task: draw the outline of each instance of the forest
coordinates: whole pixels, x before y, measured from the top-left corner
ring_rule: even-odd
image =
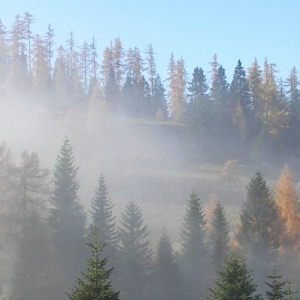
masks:
[[[230,84],[223,68],[214,54],[208,75],[201,67],[195,67],[192,75],[187,74],[183,56],[176,60],[171,53],[167,66],[167,78],[162,79],[156,70],[154,46],[148,44],[144,53],[135,47],[124,51],[120,37],[116,38],[103,51],[103,59],[98,59],[97,42],[94,38],[78,47],[72,30],[65,43],[54,51],[54,29],[49,25],[43,36],[30,31],[35,18],[27,11],[23,16],[17,15],[10,30],[0,21],[0,119],[3,144],[0,149],[0,262],[1,299],[23,300],[48,299],[132,299],[297,299],[300,288],[299,258],[300,240],[300,208],[297,189],[300,137],[300,94],[296,67],[292,67],[289,78],[276,78],[276,65],[265,58],[262,69],[256,58],[246,71],[238,59]],[[24,150],[18,159],[12,154],[31,147],[33,152]]]

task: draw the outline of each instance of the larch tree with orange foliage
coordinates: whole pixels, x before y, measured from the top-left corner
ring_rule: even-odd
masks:
[[[297,204],[298,199],[296,185],[294,181],[293,177],[288,168],[285,164],[282,171],[279,179],[275,187],[275,200],[278,210],[280,220],[282,221],[284,230],[283,230],[281,239],[282,243],[281,251],[285,252],[289,249],[297,248],[300,249],[300,244],[298,241],[300,236],[299,231],[300,222],[299,213],[300,213],[299,208]]]

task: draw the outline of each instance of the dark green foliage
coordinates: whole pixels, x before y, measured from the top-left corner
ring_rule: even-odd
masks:
[[[232,82],[230,86],[230,101],[234,112],[233,115],[235,124],[241,132],[242,137],[245,138],[250,139],[252,135],[253,131],[254,124],[253,105],[251,97],[249,85],[246,79],[246,74],[244,69],[240,60],[238,60],[238,63],[235,69]],[[242,125],[242,120],[238,120],[239,117],[245,119]]]
[[[60,263],[65,272],[66,279],[68,284],[72,284],[75,277],[84,266],[84,255],[85,251],[84,242],[86,216],[82,206],[79,201],[77,191],[78,193],[79,184],[77,178],[77,172],[78,168],[74,166],[74,159],[73,150],[67,137],[64,139],[60,154],[57,158],[56,164],[54,170],[54,190],[51,199],[51,205],[49,216],[49,222],[53,230],[53,241],[59,256]]]
[[[261,279],[267,271],[270,262],[274,260],[279,246],[278,241],[276,227],[275,227],[278,216],[277,210],[273,199],[271,198],[270,193],[265,181],[260,173],[258,172],[252,177],[247,188],[247,198],[242,207],[239,217],[239,223],[236,235],[237,240],[240,246],[245,252],[254,271]]]
[[[229,251],[229,225],[225,215],[224,207],[218,202],[214,209],[212,218],[211,223],[211,227],[208,233],[208,237],[210,253],[211,261],[214,266],[219,267],[227,255]]]
[[[94,238],[94,242],[86,245],[90,248],[92,252],[91,256],[87,261],[87,269],[86,273],[82,273],[82,279],[77,279],[77,285],[72,289],[72,293],[67,295],[70,300],[115,300],[119,299],[119,292],[115,291],[115,287],[111,284],[110,279],[113,269],[106,270],[106,265],[109,258],[101,258],[105,244],[100,243],[98,238],[97,229],[93,229],[93,234]]]
[[[138,112],[138,108],[135,97],[134,93],[134,89],[132,79],[129,75],[127,75],[123,86],[121,94],[122,96],[122,109],[125,115],[129,116],[130,117],[136,116]]]
[[[281,282],[282,276],[283,275],[277,275],[276,271],[276,267],[277,266],[273,265],[273,270],[272,275],[267,276],[270,281],[264,283],[267,285],[268,289],[266,292],[267,299],[272,300],[279,300],[288,299],[287,297],[290,292],[290,291],[284,289],[286,282],[282,281]]]
[[[35,212],[28,216],[26,225],[22,231],[22,236],[18,243],[18,247],[14,263],[11,290],[11,300],[22,300],[27,299],[38,300],[42,299],[49,300],[55,299],[63,297],[64,293],[62,283],[62,279],[61,274],[58,269],[51,239],[51,236],[49,228],[40,218]]]
[[[109,105],[110,109],[115,112],[119,110],[120,102],[120,93],[119,88],[116,82],[114,71],[112,67],[109,70],[108,78],[107,83],[105,87],[105,99]]]
[[[161,112],[163,120],[167,120],[168,116],[168,107],[166,97],[166,91],[162,83],[159,75],[157,73],[157,75],[154,81],[154,86],[152,99],[153,101],[152,112],[152,116],[157,118],[159,121],[158,115],[159,111]]]
[[[208,256],[205,241],[205,222],[200,199],[195,193],[191,193],[186,209],[184,217],[183,227],[180,234],[181,236],[182,251],[181,260],[181,267],[185,281],[184,284],[187,299],[198,299],[199,295],[204,292],[204,288],[207,275],[207,270]]]
[[[218,276],[216,280],[214,281],[215,287],[214,289],[210,289],[211,293],[213,299],[222,300],[247,300],[262,299],[259,295],[255,294],[256,292],[256,285],[253,280],[252,275],[252,271],[248,269],[248,267],[245,261],[233,253],[230,253],[225,260],[224,264],[222,266],[217,272]]]
[[[101,259],[101,256],[105,245],[100,242],[98,238],[97,228],[96,227],[92,230],[94,242],[86,245],[90,248],[92,253],[90,258],[87,261],[87,269],[86,273],[82,273],[82,279],[77,279],[77,285],[72,289],[72,293],[67,295],[70,300],[116,300],[121,298],[119,296],[120,292],[115,291],[115,287],[111,284],[110,280],[109,280],[113,270],[112,269],[108,270],[106,268],[108,258]]]
[[[188,126],[189,131],[193,137],[199,141],[200,133],[207,132],[211,129],[211,121],[212,107],[210,99],[209,101],[208,86],[206,80],[206,76],[204,75],[204,71],[200,68],[196,67],[194,70],[193,77],[192,81],[189,84],[188,90],[190,94],[188,94],[189,103],[187,111],[186,122]]]
[[[141,98],[141,114],[144,118],[149,119],[151,116],[152,118],[152,102],[151,97],[149,84],[145,78],[144,76],[143,76],[140,83],[143,90],[143,95]]]
[[[110,261],[114,262],[117,257],[117,241],[118,241],[116,229],[116,222],[112,210],[114,206],[109,196],[109,191],[104,176],[101,174],[98,181],[98,185],[95,191],[91,206],[92,227],[96,226],[98,229],[98,235],[100,241],[106,244],[104,251],[104,256],[109,255]]]
[[[122,293],[122,299],[138,300],[139,299],[146,299],[148,293],[147,288],[147,281],[149,278],[149,270],[151,263],[152,252],[149,248],[149,243],[146,239],[148,235],[147,226],[143,224],[142,211],[135,202],[129,202],[121,216],[119,232],[119,236],[121,243],[120,249],[121,265],[121,274],[119,286]]]
[[[225,69],[221,66],[220,66],[212,84],[212,86],[210,96],[211,101],[213,101],[214,109],[217,114],[219,117],[228,118],[229,106],[228,98],[229,94],[229,85],[227,82],[225,73]]]
[[[172,299],[182,299],[181,294],[181,279],[179,267],[175,254],[173,250],[170,238],[164,231],[160,238],[159,243],[158,241],[156,260],[154,275],[155,289],[154,287],[155,295],[155,299],[162,300],[167,298]]]

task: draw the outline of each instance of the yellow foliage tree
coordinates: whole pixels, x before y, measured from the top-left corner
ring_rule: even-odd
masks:
[[[300,236],[299,232],[300,224],[299,212],[299,208],[297,204],[297,192],[296,185],[292,176],[287,166],[285,165],[282,171],[279,179],[275,187],[275,200],[278,210],[280,218],[282,222],[284,228],[281,239],[282,243],[281,251],[286,252],[289,250],[295,249],[300,250]]]

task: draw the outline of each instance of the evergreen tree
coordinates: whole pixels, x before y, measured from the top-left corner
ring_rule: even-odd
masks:
[[[252,177],[247,188],[247,198],[242,207],[239,217],[239,222],[236,237],[240,247],[244,250],[255,273],[261,278],[266,273],[269,263],[275,259],[278,249],[279,244],[278,237],[278,232],[275,225],[278,218],[278,213],[274,201],[271,197],[268,187],[261,173],[257,172],[254,177]]]
[[[219,137],[223,135],[225,130],[226,136],[228,136],[228,133],[232,127],[232,117],[230,113],[229,98],[229,86],[226,79],[225,70],[222,66],[220,66],[216,75],[214,81],[212,81],[212,85],[210,95],[210,100],[212,101],[214,113],[214,118],[213,123],[215,127],[215,131]]]
[[[98,181],[98,185],[95,192],[91,205],[91,209],[92,223],[91,227],[96,226],[98,229],[97,233],[99,237],[99,240],[105,243],[106,247],[103,252],[105,256],[109,255],[111,261],[115,263],[117,256],[117,241],[118,241],[116,229],[116,222],[112,210],[114,206],[109,196],[109,191],[104,176],[101,174]]]
[[[246,75],[244,69],[240,60],[238,60],[238,63],[235,69],[232,82],[230,86],[230,99],[233,111],[235,125],[238,127],[242,137],[249,140],[253,134],[252,130],[254,120],[253,115],[253,106],[248,82],[246,79]],[[238,107],[241,107],[241,114],[238,114],[239,111]],[[240,121],[241,117],[244,121]]]
[[[93,36],[92,42],[90,45],[90,54],[91,52],[89,63],[91,75],[91,82],[97,82],[98,75],[98,70],[99,66],[97,60],[98,55],[97,52],[97,48],[96,50],[97,44],[95,39]],[[93,89],[90,89],[90,91],[91,93]]]
[[[252,64],[249,68],[248,71],[248,75],[247,79],[249,84],[250,92],[253,104],[254,113],[257,118],[261,120],[263,119],[263,111],[262,94],[263,96],[262,89],[263,80],[262,77],[262,72],[258,63],[257,59],[255,58],[254,62]]]
[[[212,263],[216,266],[219,267],[227,255],[229,251],[229,225],[225,215],[224,207],[218,202],[213,210],[213,214],[211,222],[211,227],[208,233],[208,237],[211,259]]]
[[[286,282],[282,281],[281,282],[282,276],[283,275],[277,275],[276,270],[276,265],[273,265],[273,270],[272,275],[267,276],[267,278],[271,281],[269,282],[265,282],[266,286],[267,284],[268,289],[266,292],[267,299],[272,300],[283,300],[288,299],[287,297],[288,291],[284,289]]]
[[[147,46],[146,53],[147,67],[148,79],[150,90],[150,94],[152,102],[153,100],[155,84],[156,68],[156,66],[154,56],[155,55],[154,50],[152,44],[150,44]]]
[[[134,88],[131,76],[128,74],[126,77],[121,93],[122,97],[122,109],[125,114],[130,117],[134,117],[134,116],[138,115],[139,110],[134,91]]]
[[[144,118],[148,119],[151,118],[153,109],[152,110],[152,105],[153,103],[151,99],[151,93],[150,89],[149,84],[145,78],[143,75],[140,84],[140,86],[143,92],[142,94],[141,101],[141,114]]]
[[[67,295],[70,300],[116,300],[120,299],[119,294],[120,292],[115,291],[114,287],[110,281],[110,277],[112,273],[112,269],[107,270],[106,265],[109,258],[101,258],[105,244],[103,244],[99,241],[96,228],[93,230],[94,242],[86,245],[91,248],[92,253],[90,258],[87,261],[87,265],[88,265],[86,273],[82,273],[82,279],[77,279],[77,285],[72,289],[72,293]]]
[[[210,289],[213,299],[222,300],[258,300],[262,298],[256,293],[256,285],[252,277],[252,271],[248,267],[245,261],[233,253],[230,253],[226,258],[224,263],[217,272],[218,278],[214,281],[215,287],[214,289]]]
[[[53,246],[51,238],[50,228],[45,223],[43,219],[39,216],[37,212],[30,211],[26,225],[22,231],[22,236],[17,245],[17,250],[15,256],[11,289],[11,299],[16,300],[30,299],[35,300],[43,299],[48,300],[55,299],[64,297],[64,293],[61,274],[57,266],[56,260],[56,256],[53,250]]]
[[[155,299],[162,300],[167,299],[182,299],[181,290],[181,279],[179,267],[174,251],[172,247],[171,240],[168,234],[164,231],[161,236],[158,243],[157,247],[157,251],[155,269],[154,273],[155,287]]]
[[[196,194],[191,193],[186,209],[183,226],[180,233],[181,237],[182,250],[181,259],[181,268],[183,272],[185,295],[188,299],[198,299],[199,295],[203,294],[207,276],[204,272],[207,271],[207,251],[205,241],[205,223],[204,216],[200,200]]]
[[[156,117],[157,120],[158,114],[160,112],[161,112],[162,118],[162,120],[167,120],[168,116],[168,106],[165,93],[166,91],[162,83],[159,75],[157,73],[157,75],[154,82],[153,99],[152,106],[152,115]]]
[[[53,237],[54,245],[57,251],[60,264],[64,270],[67,287],[70,287],[79,271],[83,269],[84,263],[84,258],[85,250],[83,246],[85,231],[86,216],[78,198],[78,192],[79,184],[77,178],[77,172],[78,168],[74,165],[75,158],[73,153],[73,149],[68,138],[65,138],[61,149],[60,154],[57,158],[54,170],[54,190],[51,199],[51,205],[49,216],[49,223],[53,230]]]
[[[220,66],[217,60],[217,54],[215,53],[212,58],[213,60],[213,61],[209,63],[211,67],[211,72],[210,70],[211,76],[211,82],[214,82],[216,79],[218,73],[218,69]]]
[[[121,272],[120,281],[118,285],[122,292],[122,299],[129,300],[147,299],[148,293],[147,282],[149,278],[149,270],[151,263],[152,252],[149,248],[149,243],[146,239],[148,235],[147,229],[147,225],[143,225],[142,211],[135,202],[129,202],[126,207],[125,212],[122,213],[120,222],[122,227],[119,227],[119,236],[121,244],[120,248],[121,266],[120,264]]]
[[[120,95],[118,86],[116,82],[114,71],[113,67],[110,67],[108,75],[108,78],[105,87],[105,99],[110,107],[111,109],[111,111],[115,111],[115,112],[119,111],[120,101]]]
[[[209,132],[211,125],[211,119],[212,109],[208,93],[208,86],[206,82],[206,75],[205,77],[204,72],[201,68],[195,67],[193,74],[193,78],[188,87],[189,94],[188,95],[189,103],[186,117],[186,121],[190,134],[199,142],[201,134],[205,132]]]
[[[287,94],[288,98],[287,113],[287,129],[285,135],[285,145],[290,151],[296,155],[298,155],[300,146],[299,142],[300,132],[299,128],[300,124],[300,95],[298,75],[297,68],[293,67],[287,80]]]

